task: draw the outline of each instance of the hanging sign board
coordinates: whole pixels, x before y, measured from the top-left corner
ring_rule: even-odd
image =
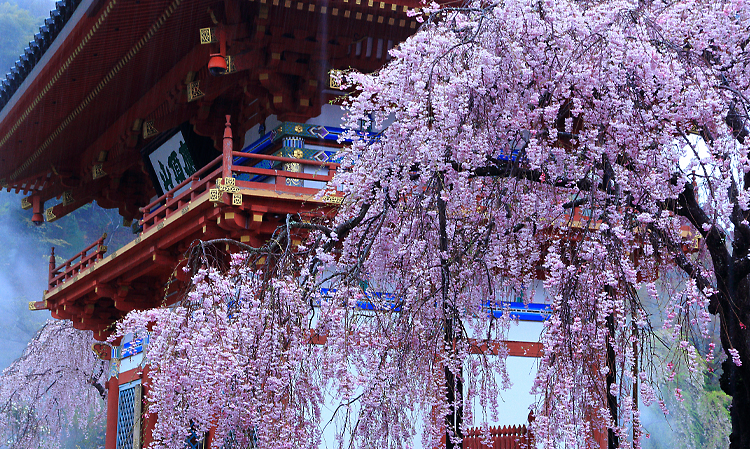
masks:
[[[152,152],[148,156],[155,173],[160,186],[163,192],[168,192],[195,173],[196,169],[193,159],[185,139],[181,131],[177,131],[172,137]]]
[[[207,163],[214,159],[216,155],[211,138],[196,135],[189,124],[185,123],[154,138],[142,151],[144,163],[148,166],[152,182],[157,191],[158,197],[172,190],[199,170]],[[190,187],[186,184],[180,191]]]

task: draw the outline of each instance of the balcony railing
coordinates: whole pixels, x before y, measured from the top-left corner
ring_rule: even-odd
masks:
[[[216,179],[221,176],[223,168],[221,164],[223,156],[219,156],[173,188],[144,207],[140,208],[142,215],[140,222],[145,232],[184,207],[189,202],[201,195],[211,188]]]
[[[144,232],[152,228],[181,209],[190,202],[207,191],[215,188],[225,191],[223,174],[231,173],[233,178],[243,174],[249,175],[249,180],[235,179],[234,183],[235,187],[270,190],[284,192],[314,194],[318,192],[319,188],[304,186],[303,181],[315,181],[324,184],[330,181],[339,164],[332,162],[321,162],[313,160],[291,158],[255,153],[231,152],[233,163],[227,169],[222,162],[227,159],[222,156],[218,157],[175,187],[146,206],[140,209],[143,215],[140,221]],[[256,166],[261,160],[286,164],[298,164],[300,171],[263,168]],[[304,167],[315,167],[317,172],[325,169],[325,173],[304,173]],[[287,180],[299,180],[299,186]]]
[[[97,261],[102,259],[108,248],[104,244],[107,234],[105,233],[97,240],[70,259],[58,266],[55,265],[55,261],[54,246],[51,251],[48,281],[48,289],[52,289],[72,278],[85,269],[90,267]]]
[[[144,207],[140,208],[142,232],[149,231],[176,213],[180,213],[190,202],[212,190],[220,195],[226,192],[232,194],[234,189],[248,195],[248,189],[261,189],[284,193],[314,195],[333,178],[339,163],[244,152],[234,152],[231,148],[173,188]],[[106,248],[103,244],[107,234],[58,267],[54,263],[54,247],[49,270],[49,290],[54,289],[103,258]],[[228,175],[233,186],[228,186]],[[327,197],[327,202],[337,202]],[[296,171],[284,169],[293,167]],[[314,173],[304,172],[306,168]]]

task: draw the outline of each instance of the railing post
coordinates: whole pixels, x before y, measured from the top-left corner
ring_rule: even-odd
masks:
[[[97,253],[95,259],[95,261],[102,260],[103,258],[104,253],[106,253],[107,249],[104,243],[107,237],[107,233],[104,233],[100,238],[96,249]]]
[[[48,286],[50,289],[53,287],[52,283],[52,279],[55,277],[55,270],[56,266],[55,257],[55,248],[51,246],[51,254],[49,260]]]
[[[228,178],[232,176],[232,165],[233,159],[232,155],[233,147],[233,138],[230,121],[230,115],[226,115],[226,121],[223,140],[223,148],[222,171],[222,178]]]

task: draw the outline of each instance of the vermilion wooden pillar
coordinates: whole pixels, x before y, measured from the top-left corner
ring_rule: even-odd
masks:
[[[117,427],[119,388],[119,381],[115,376],[107,381],[107,391],[108,389],[107,400],[106,426],[105,449],[116,449]]]
[[[147,404],[146,399],[151,389],[149,373],[150,371],[150,366],[146,365],[143,369],[141,380],[142,380],[142,408],[143,412],[142,419],[142,428],[143,436],[142,447],[145,448],[153,441],[152,432],[156,419],[156,415],[153,414],[149,415],[146,413],[147,409]]]

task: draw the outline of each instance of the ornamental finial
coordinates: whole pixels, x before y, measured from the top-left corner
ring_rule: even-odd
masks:
[[[230,119],[231,115],[225,115],[226,121],[224,133],[224,138],[233,138],[232,133]]]

